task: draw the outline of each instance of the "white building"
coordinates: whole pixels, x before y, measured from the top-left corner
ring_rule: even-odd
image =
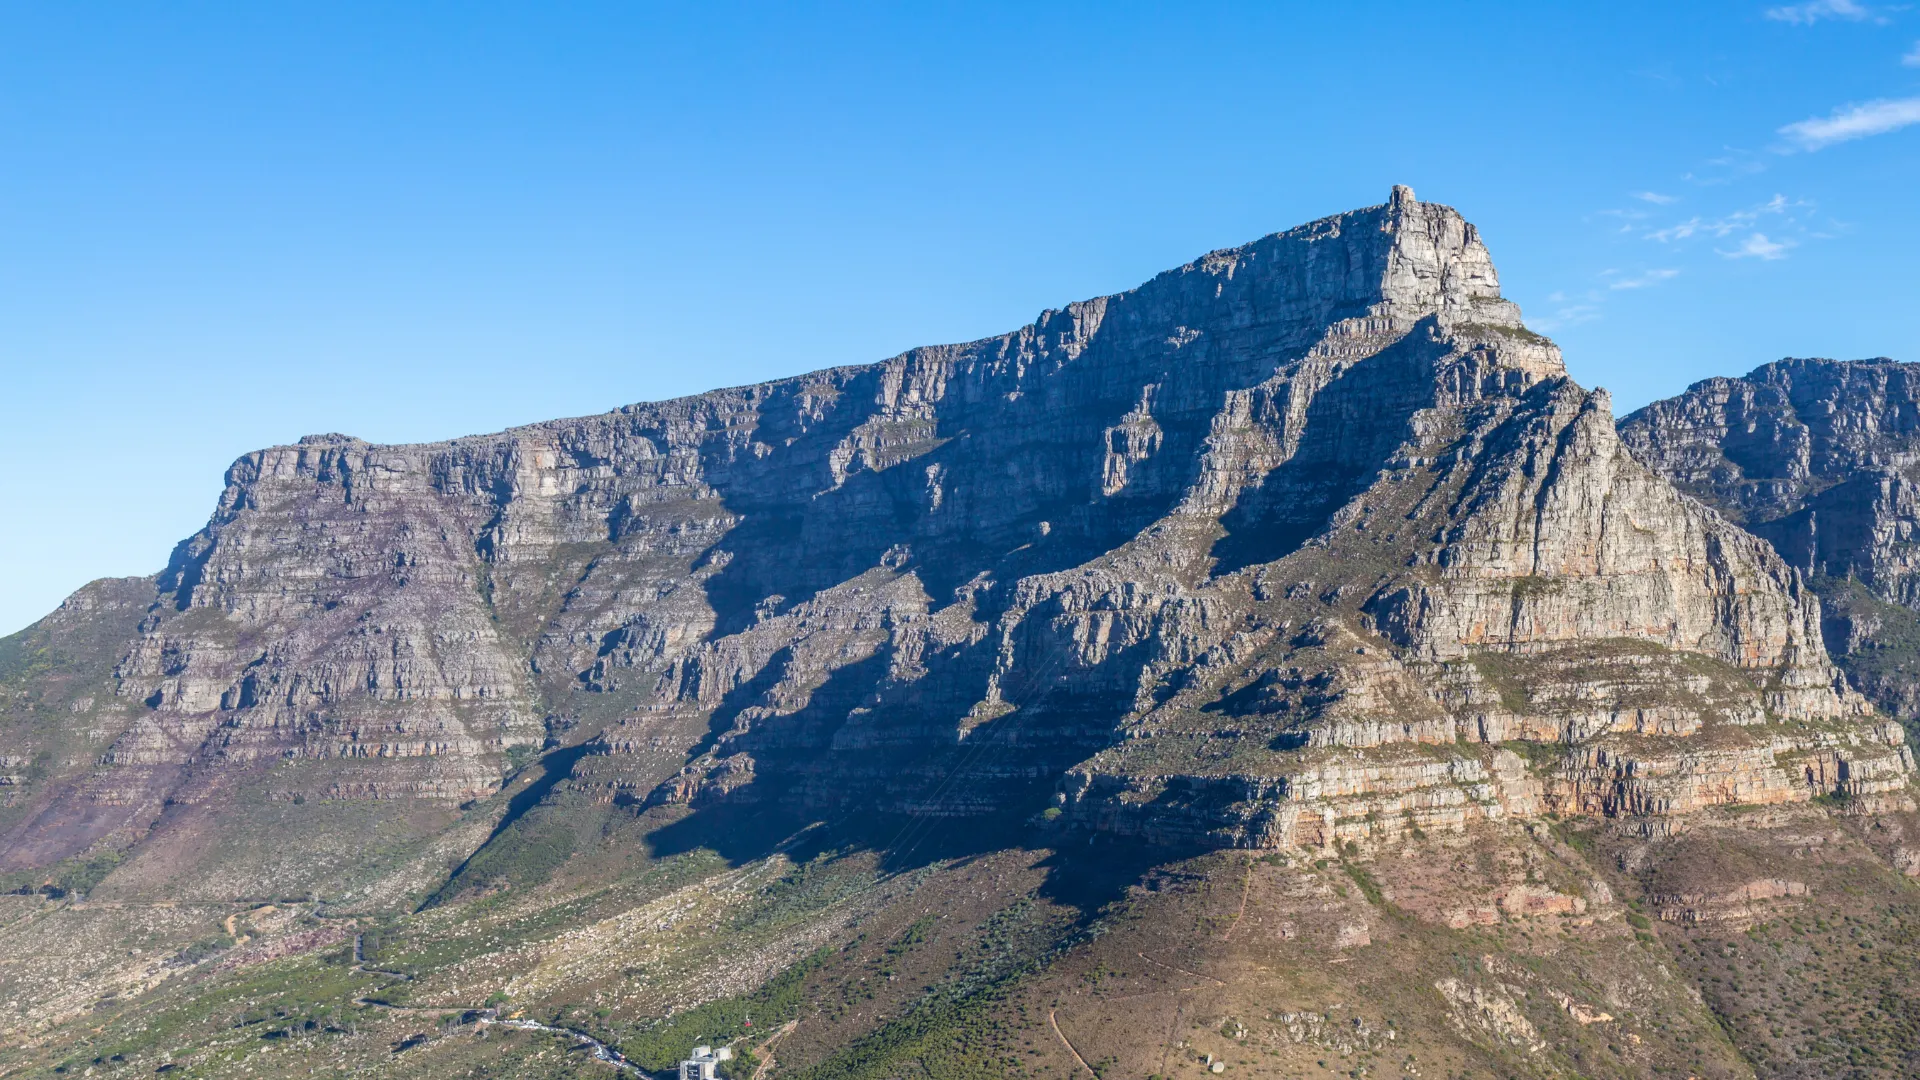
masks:
[[[688,1059],[681,1062],[679,1068],[679,1080],[718,1080],[717,1069],[720,1063],[730,1060],[733,1055],[730,1047],[722,1047],[716,1050],[708,1046],[696,1046],[692,1051]]]

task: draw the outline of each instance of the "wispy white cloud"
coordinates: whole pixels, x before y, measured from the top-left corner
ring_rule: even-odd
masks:
[[[1601,317],[1597,304],[1575,303],[1561,306],[1547,316],[1530,319],[1531,326],[1550,333],[1597,320]]]
[[[1696,216],[1681,222],[1658,229],[1649,229],[1643,234],[1645,238],[1663,243],[1672,243],[1690,238],[1696,235],[1709,235],[1720,238],[1748,229],[1763,217],[1784,215],[1794,221],[1793,211],[1812,207],[1812,203],[1803,199],[1790,199],[1778,193],[1767,201],[1711,220]]]
[[[1697,169],[1683,174],[1682,179],[1700,186],[1714,186],[1727,184],[1741,178],[1766,171],[1768,167],[1767,160],[1761,155],[1747,149],[1735,147],[1725,147],[1719,156],[1708,159]]]
[[[1530,318],[1529,325],[1550,333],[1602,319],[1605,306],[1612,292],[1653,287],[1678,276],[1680,271],[1676,269],[1652,269],[1628,276],[1615,267],[1599,271],[1595,276],[1604,287],[1589,286],[1572,292],[1557,290],[1547,295],[1546,300],[1552,307],[1548,313]]]
[[[1902,61],[1903,65],[1911,67],[1920,67],[1920,41],[1917,41],[1912,49],[1902,57]]]
[[[1646,238],[1666,243],[1689,238],[1709,226],[1697,216],[1684,222],[1658,230],[1649,231]]]
[[[1679,269],[1650,269],[1636,276],[1612,281],[1608,287],[1612,290],[1627,290],[1653,287],[1680,275]]]
[[[1793,141],[1798,149],[1813,151],[1838,143],[1888,133],[1920,122],[1920,97],[1899,99],[1881,99],[1839,108],[1830,117],[1808,119],[1787,125],[1779,129],[1779,133]]]
[[[1798,25],[1809,25],[1825,20],[1885,23],[1889,21],[1879,10],[1852,0],[1809,0],[1805,2],[1768,8],[1764,13],[1767,19]]]
[[[1598,211],[1597,216],[1604,218],[1612,218],[1619,222],[1615,229],[1617,233],[1630,235],[1645,229],[1644,221],[1650,216],[1648,211],[1636,208],[1611,208]]]
[[[1722,256],[1733,259],[1746,258],[1756,258],[1766,261],[1771,261],[1785,258],[1787,249],[1796,246],[1794,241],[1788,240],[1777,242],[1771,240],[1763,233],[1755,232],[1748,235],[1738,247],[1730,251],[1717,249]]]
[[[1670,265],[1634,268],[1632,264],[1599,270],[1584,286],[1548,294],[1543,313],[1529,322],[1545,332],[1554,332],[1603,319],[1609,306],[1696,272],[1698,265],[1680,262],[1690,256],[1704,255],[1703,242],[1725,260],[1777,261],[1788,258],[1791,250],[1823,235],[1813,230],[1818,209],[1814,201],[1777,192],[1767,199],[1711,217],[1697,213],[1675,221],[1669,208],[1681,199],[1650,190],[1630,193],[1640,204],[1596,212],[1618,224],[1623,231],[1664,245],[1658,258]],[[1844,230],[1844,224],[1832,221],[1832,229]]]

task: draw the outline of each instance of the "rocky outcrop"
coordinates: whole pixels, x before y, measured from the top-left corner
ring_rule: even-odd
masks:
[[[242,457],[207,528],[180,546],[113,672],[108,704],[125,723],[68,801],[197,804],[228,797],[238,775],[282,798],[460,801],[488,794],[536,746],[570,748],[568,790],[640,806],[760,803],[812,816],[870,810],[950,817],[1041,806],[1053,794],[1060,824],[1211,844],[1319,846],[1550,810],[1655,819],[1718,803],[1804,800],[1839,793],[1869,805],[1904,803],[1911,762],[1899,734],[1844,685],[1822,646],[1818,607],[1792,565],[1637,461],[1616,435],[1606,396],[1572,384],[1552,343],[1526,330],[1472,224],[1397,187],[1388,202],[1216,252],[1125,293],[1049,311],[1016,332],[858,366],[439,444],[386,447],[328,435]],[[44,816],[16,827],[15,845],[49,827]]]
[[[1920,560],[1915,553],[1920,531],[1920,500],[1915,489],[1920,467],[1920,375],[1914,366],[1883,359],[1848,362],[1790,359],[1762,366],[1744,377],[1707,379],[1677,397],[1649,405],[1621,422],[1621,434],[1638,456],[1682,488],[1769,541],[1790,565],[1799,568],[1824,602],[1825,643],[1857,687],[1883,709],[1915,725],[1920,722]]]

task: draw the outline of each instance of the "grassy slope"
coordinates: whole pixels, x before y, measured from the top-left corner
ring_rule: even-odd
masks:
[[[1083,1077],[1082,1059],[1103,1077],[1210,1077],[1209,1054],[1231,1074],[1294,1076],[1912,1076],[1917,1015],[1907,996],[1920,928],[1920,890],[1889,867],[1920,826],[1911,816],[1866,819],[1810,808],[1716,811],[1669,840],[1629,839],[1581,822],[1424,839],[1390,851],[1286,858],[1225,851],[1147,866],[1154,854],[1068,837],[1058,851],[1007,849],[900,865],[820,836],[735,867],[703,849],[628,862],[609,878],[590,845],[540,887],[470,894],[414,914],[345,917],[306,905],[161,910],[21,897],[4,915],[0,1000],[33,991],[35,959],[95,988],[62,1022],[0,1052],[5,1075],[69,1074],[203,1076],[340,1074],[372,1068],[393,1076],[611,1075],[562,1038],[478,1024],[468,1010],[485,1007],[591,1033],[655,1068],[697,1041],[730,1041],[774,1059],[771,1076]],[[103,946],[78,963],[79,940],[119,942],[139,918],[143,955],[115,960]],[[351,933],[366,934],[366,965],[353,963]],[[128,975],[146,963],[165,977]]]
[[[129,723],[136,704],[115,699],[111,674],[155,595],[149,578],[101,579],[80,589],[68,605],[15,634],[0,639],[0,754],[15,762],[0,767],[7,780],[0,784],[0,832],[44,806],[43,795],[90,769],[96,757]]]

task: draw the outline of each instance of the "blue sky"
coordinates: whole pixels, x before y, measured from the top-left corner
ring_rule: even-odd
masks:
[[[0,618],[0,633],[29,623],[90,577],[153,572],[212,509],[226,464],[243,451],[329,430],[386,442],[436,439],[890,355],[915,344],[969,339],[1019,326],[1045,307],[1126,288],[1208,250],[1384,198],[1393,182],[1459,208],[1484,229],[1510,297],[1563,345],[1576,378],[1613,389],[1620,409],[1785,355],[1920,357],[1920,9],[1860,2],[1535,4],[823,5],[0,3]]]

